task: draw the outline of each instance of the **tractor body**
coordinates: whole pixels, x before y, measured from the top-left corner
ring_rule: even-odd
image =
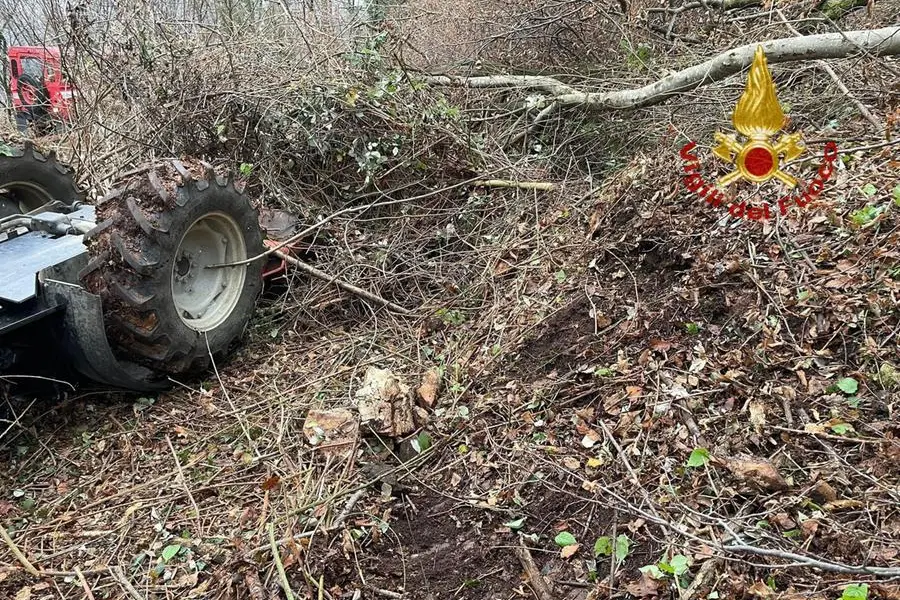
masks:
[[[19,129],[24,132],[29,123],[42,130],[46,130],[51,123],[65,123],[69,121],[74,100],[75,89],[65,78],[61,65],[59,49],[54,47],[28,46],[11,46],[7,50],[9,86],[12,103]]]

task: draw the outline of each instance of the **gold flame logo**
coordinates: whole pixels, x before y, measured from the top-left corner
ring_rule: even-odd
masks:
[[[718,184],[724,187],[741,178],[756,183],[761,183],[776,177],[790,188],[796,186],[797,180],[779,168],[782,161],[797,159],[804,151],[800,134],[785,134],[773,145],[769,139],[781,129],[784,123],[784,115],[777,98],[776,91],[763,49],[757,46],[748,77],[746,87],[733,112],[732,121],[735,129],[749,140],[744,143],[739,142],[735,135],[716,132],[715,139],[719,144],[712,150],[716,156],[736,166],[735,170],[719,179]]]

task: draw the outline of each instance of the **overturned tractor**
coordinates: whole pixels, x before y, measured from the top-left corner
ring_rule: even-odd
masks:
[[[29,145],[0,157],[0,373],[13,373],[26,358],[64,362],[88,378],[107,385],[138,390],[166,388],[169,378],[202,373],[234,348],[247,325],[262,287],[263,237],[256,209],[233,181],[216,174],[210,166],[198,161],[171,161],[125,173],[96,207],[86,204],[68,168]]]

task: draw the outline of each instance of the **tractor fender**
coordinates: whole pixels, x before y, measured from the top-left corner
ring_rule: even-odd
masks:
[[[90,379],[116,387],[146,392],[163,390],[170,387],[169,383],[151,370],[139,365],[119,360],[114,356],[105,332],[101,298],[78,285],[45,278],[43,285],[46,296],[56,298],[60,304],[65,304],[63,344],[76,369]]]

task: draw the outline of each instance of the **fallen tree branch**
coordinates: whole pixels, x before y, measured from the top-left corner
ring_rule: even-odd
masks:
[[[477,182],[475,186],[501,188],[513,188],[534,190],[549,191],[556,188],[556,184],[549,182],[522,182],[516,181],[495,179],[497,180],[485,180]]]
[[[676,15],[688,10],[700,8],[720,8],[724,11],[753,6],[761,4],[761,0],[706,0],[706,2],[689,2],[677,7],[651,7],[646,9],[646,13],[663,13],[672,15]]]
[[[877,56],[900,55],[900,26],[872,30],[864,30],[814,35],[795,38],[785,38],[744,45],[724,52],[700,64],[688,68],[636,89],[605,92],[586,92],[578,91],[553,78],[544,76],[521,76],[505,75],[466,77],[446,76],[429,76],[424,80],[431,85],[456,85],[471,88],[516,88],[542,90],[552,96],[547,100],[563,106],[584,106],[596,109],[632,109],[658,104],[667,98],[725,78],[740,72],[751,64],[757,46],[762,46],[769,64],[824,59],[846,58],[862,50]]]
[[[853,95],[837,74],[832,67],[822,60],[817,60],[816,65],[825,71],[834,82],[843,94],[855,105],[862,116],[874,126],[877,132],[880,132],[885,128],[864,104]],[[787,29],[799,37],[803,36],[797,29],[793,27],[788,19],[780,9],[775,9]]]
[[[513,549],[522,566],[526,573],[529,582],[538,600],[554,600],[556,597],[543,577],[539,569],[535,563],[531,554],[527,547],[523,546],[516,546]]]
[[[343,281],[339,280],[336,276],[332,276],[306,263],[279,251],[275,251],[274,255],[286,261],[300,270],[321,280],[331,283],[344,290],[353,294],[374,302],[395,312],[405,315],[413,315],[414,313],[373,293]]]
[[[529,126],[511,138],[504,146],[511,146],[520,141],[535,130],[541,123],[556,112],[560,105],[556,102],[552,102],[541,110]]]

